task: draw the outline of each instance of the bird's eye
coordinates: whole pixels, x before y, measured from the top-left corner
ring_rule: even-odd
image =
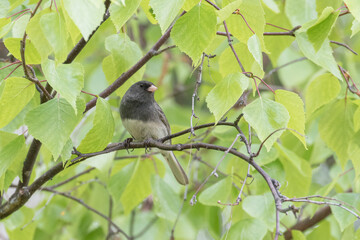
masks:
[[[141,89],[143,86],[144,88],[144,84],[140,84]]]

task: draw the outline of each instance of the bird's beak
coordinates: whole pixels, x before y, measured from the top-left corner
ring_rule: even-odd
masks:
[[[154,85],[152,85],[146,90],[149,92],[155,92],[157,89],[158,88]]]

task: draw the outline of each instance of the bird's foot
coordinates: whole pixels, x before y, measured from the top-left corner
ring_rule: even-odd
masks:
[[[133,142],[133,138],[129,138],[125,139],[123,143],[125,148],[129,155],[129,151],[130,143]],[[135,149],[130,150],[132,151]]]
[[[150,137],[149,139],[145,139],[144,142],[145,151],[146,155],[151,149],[151,145],[150,147],[152,139]]]

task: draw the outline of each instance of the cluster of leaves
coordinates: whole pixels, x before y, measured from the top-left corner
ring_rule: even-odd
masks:
[[[256,153],[263,142],[265,147],[254,160],[273,178],[279,181],[281,193],[288,197],[315,195],[332,196],[360,210],[360,101],[358,95],[348,92],[348,73],[355,79],[360,79],[360,58],[341,46],[331,45],[331,41],[345,42],[360,53],[360,2],[355,0],[330,0],[284,1],[268,0],[225,0],[216,2],[193,0],[115,0],[111,2],[100,0],[46,0],[1,0],[0,5],[0,37],[12,57],[0,62],[0,67],[6,67],[12,61],[13,65],[0,70],[0,188],[5,200],[9,199],[11,186],[24,180],[23,163],[33,153],[30,146],[35,138],[42,144],[30,179],[30,184],[58,162],[76,158],[72,153],[74,146],[81,153],[101,152],[109,143],[123,141],[127,136],[118,113],[119,99],[134,82],[145,79],[153,82],[160,87],[155,96],[168,118],[174,132],[188,128],[192,110],[191,97],[198,77],[193,74],[193,69],[199,67],[202,79],[195,108],[198,124],[217,122],[225,118],[232,122],[242,113],[239,126],[247,136],[251,135],[251,150]],[[219,168],[219,178],[211,178],[207,188],[200,193],[197,205],[191,206],[186,200],[182,208],[183,193],[192,194],[213,170],[223,153],[201,149],[176,153],[182,164],[189,171],[190,185],[185,189],[176,183],[162,157],[155,154],[143,159],[143,149],[132,152],[135,157],[128,159],[126,150],[97,156],[65,169],[35,194],[33,206],[23,206],[3,221],[10,239],[103,239],[108,233],[108,221],[73,200],[61,197],[54,186],[80,173],[79,177],[56,188],[74,196],[113,220],[123,230],[133,237],[148,239],[161,239],[170,237],[172,226],[177,222],[174,235],[176,239],[272,239],[276,226],[274,198],[260,173],[251,168],[252,183],[247,182],[239,206],[229,206],[218,203],[234,203],[247,173],[248,163],[229,154]],[[332,215],[309,232],[292,231],[294,239],[360,239],[360,231],[354,225],[356,218],[342,209],[332,205]],[[193,140],[229,147],[237,136],[237,130],[219,126],[198,132]],[[85,113],[86,104],[94,97],[80,93],[84,90],[102,96],[102,91],[109,88],[124,73],[131,74],[109,98],[97,97],[96,108]],[[169,45],[177,45],[173,50],[155,53],[151,46],[170,32]],[[319,209],[314,205],[308,205],[302,209],[301,219],[311,216]],[[69,53],[78,47],[80,39],[87,43],[74,60],[69,60]],[[294,216],[281,215],[281,221],[288,228],[296,223]],[[39,82],[52,92],[52,99],[40,94]],[[233,147],[248,155],[244,141],[237,141]],[[239,97],[249,95],[245,108],[238,107]],[[174,143],[185,143],[189,139],[185,136],[174,139]],[[281,68],[274,74],[268,71],[293,61],[291,65]],[[147,56],[147,66],[135,65]],[[138,235],[149,222],[153,225],[146,232]],[[263,80],[271,85],[262,89]],[[349,70],[346,74],[337,65]]]

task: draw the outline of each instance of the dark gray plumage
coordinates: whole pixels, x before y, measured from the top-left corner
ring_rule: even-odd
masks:
[[[157,89],[153,83],[146,81],[139,81],[131,86],[124,95],[121,101],[120,108],[120,113],[123,125],[125,127],[135,140],[142,141],[150,138],[155,139],[159,139],[170,134],[170,126],[166,117],[162,110],[155,100],[154,97],[154,91]],[[175,177],[180,184],[184,185],[188,184],[188,179],[186,174],[178,161],[172,151],[160,151],[167,161]],[[165,143],[171,143],[170,140]]]

